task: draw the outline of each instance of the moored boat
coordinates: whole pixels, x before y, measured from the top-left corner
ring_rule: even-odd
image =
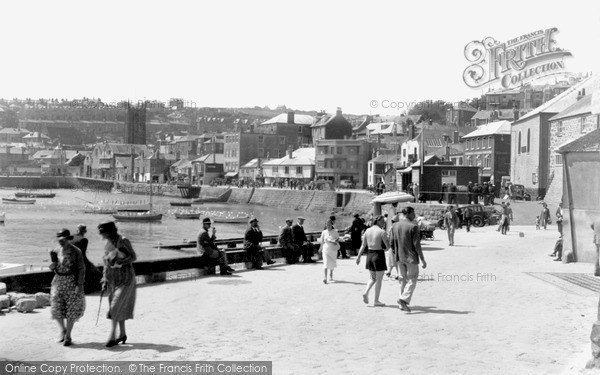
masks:
[[[33,204],[37,201],[34,199],[27,199],[7,198],[2,198],[2,202],[5,204]]]
[[[6,213],[2,212],[0,214],[0,223],[4,223],[5,221],[5,214]]]
[[[226,223],[247,223],[249,217],[247,214],[246,216],[226,217],[222,217],[216,216],[211,219],[215,222]]]
[[[175,217],[178,219],[199,219],[201,214],[199,213],[175,213]]]
[[[178,206],[187,207],[191,206],[192,203],[190,202],[170,202],[170,205],[173,206]]]
[[[147,212],[145,213],[134,213],[126,214],[128,213],[118,214],[112,214],[116,221],[134,221],[145,222],[162,221],[162,214],[156,213]]]
[[[57,195],[54,193],[43,193],[23,192],[16,192],[14,197],[25,198],[53,198]]]

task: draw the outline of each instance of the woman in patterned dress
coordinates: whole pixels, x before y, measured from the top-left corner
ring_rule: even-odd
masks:
[[[54,271],[55,275],[51,284],[51,316],[58,321],[61,332],[58,342],[62,342],[64,346],[70,346],[72,343],[71,333],[75,322],[84,315],[85,307],[84,282],[85,278],[85,267],[82,252],[68,241],[73,239],[68,229],[63,229],[56,234],[59,246],[50,252],[51,262],[50,269]]]
[[[106,346],[111,347],[121,343],[125,343],[127,339],[125,324],[125,320],[132,319],[136,296],[136,279],[133,267],[133,262],[137,259],[135,253],[129,240],[118,234],[116,225],[112,222],[108,222],[98,225],[99,234],[106,240],[104,260],[103,279],[102,277],[103,290],[107,290],[109,295],[109,309],[107,318],[112,320],[111,331]],[[116,329],[119,324],[120,336],[116,339]]]

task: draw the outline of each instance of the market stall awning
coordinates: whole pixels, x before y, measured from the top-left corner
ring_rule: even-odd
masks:
[[[225,177],[236,177],[238,174],[238,172],[227,172],[225,175]]]

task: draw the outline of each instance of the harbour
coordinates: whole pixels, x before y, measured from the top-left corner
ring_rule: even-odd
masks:
[[[55,234],[62,228],[74,231],[79,223],[88,226],[87,236],[90,242],[87,253],[88,258],[95,264],[101,264],[104,244],[96,230],[98,223],[115,219],[109,214],[90,214],[84,212],[90,202],[101,205],[117,204],[121,202],[127,202],[131,204],[148,204],[148,198],[142,195],[124,194],[113,194],[101,191],[94,192],[69,189],[54,189],[55,199],[40,199],[31,205],[2,205],[0,212],[5,212],[6,218],[4,224],[0,223],[0,253],[2,262],[41,266],[49,263],[48,251],[56,246]],[[200,213],[200,218],[207,216],[257,216],[264,235],[277,235],[286,218],[306,217],[305,227],[307,232],[321,231],[328,214],[314,211],[304,211],[241,203],[206,203],[189,207],[170,207],[173,197],[163,196],[155,196],[153,200],[154,210],[163,214],[162,222],[118,222],[119,231],[133,242],[140,261],[184,257],[190,254],[169,250],[163,250],[159,245],[177,244],[195,240],[202,225],[198,220],[182,220],[175,217],[175,213],[192,212]],[[236,238],[243,237],[247,223],[216,222],[217,239]],[[338,228],[349,226],[351,217],[338,215]],[[0,196],[8,198],[23,189],[0,189]]]

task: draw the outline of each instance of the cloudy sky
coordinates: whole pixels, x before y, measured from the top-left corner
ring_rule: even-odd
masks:
[[[600,50],[593,45],[600,37],[600,4],[597,0],[541,1],[506,0],[501,2],[467,1],[224,1],[11,1],[0,4],[3,15],[0,25],[3,52],[0,58],[0,98],[65,98],[98,97],[106,101],[153,99],[165,101],[172,97],[180,97],[198,106],[275,106],[284,104],[294,109],[334,111],[337,106],[350,113],[398,113],[398,109],[381,108],[383,101],[408,103],[425,99],[456,101],[481,95],[483,89],[470,89],[462,80],[463,71],[469,64],[464,55],[465,46],[472,41],[492,37],[503,42],[535,30],[557,27],[559,32],[555,37],[558,46],[571,52],[574,56],[565,60],[567,70],[575,72],[599,71]],[[372,109],[374,99],[379,105]]]

